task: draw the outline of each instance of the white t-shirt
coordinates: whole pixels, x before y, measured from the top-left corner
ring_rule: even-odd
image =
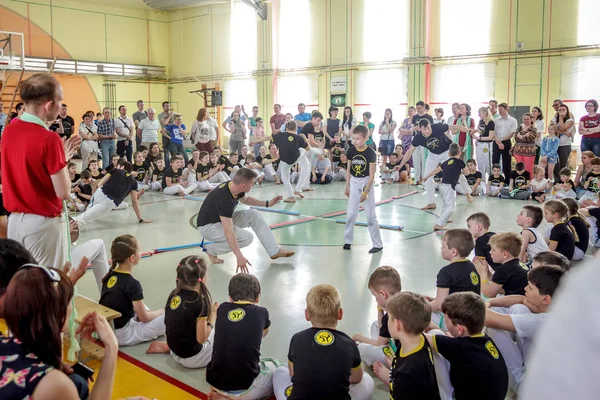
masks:
[[[518,338],[516,342],[520,342],[520,347],[523,354],[523,358],[525,361],[529,359],[529,354],[531,350],[532,342],[538,330],[547,317],[547,313],[532,313],[528,314],[511,314],[510,316],[515,327]]]
[[[131,118],[127,117],[123,119],[124,118],[120,117],[120,116],[114,119],[115,123],[115,127],[118,134],[130,135],[130,128],[133,128],[133,131],[135,131],[135,128],[133,120]],[[120,137],[122,136],[118,135],[117,141],[123,141],[128,140],[124,137]]]
[[[545,128],[545,124],[544,120],[536,120],[534,125],[539,136],[537,136],[535,142],[538,147],[540,147],[543,135]]]
[[[209,137],[211,141],[217,140],[217,131],[218,125],[215,119],[211,117],[209,117],[209,119],[205,121],[208,124],[209,128]]]
[[[159,121],[155,118],[152,122],[151,120],[147,118],[139,122],[138,129],[142,129],[142,142],[158,142],[158,132],[160,129],[160,125]]]
[[[532,179],[530,182],[531,187],[532,185],[533,192],[542,192],[547,185],[548,184],[548,180],[546,178],[542,178],[542,180],[540,181],[535,180],[537,179]]]
[[[568,146],[572,145],[572,137],[563,134],[559,134],[559,147],[564,146]],[[565,123],[565,124],[572,120],[573,124],[567,131],[572,134],[575,132],[575,124],[573,119],[569,118]],[[552,120],[554,123],[558,125],[558,122],[555,115]]]
[[[192,144],[200,143],[202,144],[210,142],[210,128],[208,122],[206,121],[199,122],[198,120],[195,120],[192,126],[191,132],[193,139]]]

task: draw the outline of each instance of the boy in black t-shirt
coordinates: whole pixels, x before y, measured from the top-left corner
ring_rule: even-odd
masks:
[[[197,163],[193,158],[188,161],[188,185],[184,192],[188,194],[192,193],[197,190],[204,192],[208,192],[218,185],[209,183],[211,175],[210,157],[207,151],[198,152],[198,158]],[[194,171],[189,171],[192,167]]]
[[[137,188],[139,192],[143,194],[143,191],[151,189],[147,183],[148,179],[148,174],[150,167],[146,162],[143,155],[141,151],[136,151],[133,156],[134,162],[132,165],[132,175],[135,179],[137,183]]]
[[[162,181],[166,170],[165,166],[165,162],[162,156],[159,156],[154,159],[155,168],[152,171],[151,189],[155,191],[162,191]]]
[[[389,356],[393,355],[395,349],[387,325],[388,319],[388,315],[386,311],[386,302],[395,294],[401,291],[401,279],[397,270],[390,266],[383,266],[376,269],[369,278],[368,287],[375,298],[377,304],[378,316],[377,320],[372,323],[371,327],[370,338],[359,334],[353,335],[352,339],[359,343],[358,347],[361,357],[366,365],[372,366],[376,374],[379,367],[378,363],[384,363]]]
[[[307,295],[306,319],[311,322],[312,327],[295,334],[291,339],[288,355],[288,367],[279,367],[273,375],[273,386],[277,400],[293,399],[330,400],[371,399],[374,389],[373,379],[361,369],[361,359],[356,343],[343,332],[336,330],[338,320],[342,320],[342,311],[339,292],[334,286],[324,284],[313,287]]]
[[[69,200],[69,206],[71,210],[84,211],[88,205],[92,197],[93,191],[92,185],[93,181],[90,171],[84,170],[81,175],[77,182],[78,182],[71,190],[71,194]]]
[[[347,172],[348,168],[348,160],[345,152],[341,151],[339,155],[339,161],[333,166],[334,172],[333,179],[337,181],[345,181],[346,179]]]
[[[585,181],[583,186],[586,190],[585,194],[579,199],[579,202],[582,206],[586,201],[586,200],[594,202],[598,201],[598,195],[600,192],[600,158],[596,157],[590,161],[592,171],[588,173]]]
[[[163,175],[162,186],[163,192],[164,194],[184,196],[185,194],[185,188],[181,180],[182,170],[182,166],[183,160],[173,156],[170,160],[170,165],[171,165]]]
[[[406,164],[400,168],[398,157],[400,156],[396,153],[391,153],[389,163],[381,166],[381,170],[383,177],[382,184],[386,183],[391,184],[394,182],[406,182],[408,179],[408,173],[406,170]]]
[[[211,391],[228,397],[234,395],[236,399],[258,399],[270,396],[273,392],[272,379],[274,371],[283,364],[280,360],[266,358],[261,360],[260,353],[262,338],[267,335],[271,323],[267,309],[257,305],[261,291],[260,284],[257,278],[251,274],[240,273],[231,278],[228,289],[230,302],[223,303],[218,307],[212,357],[206,372],[206,380],[211,386]]]
[[[369,251],[370,254],[378,253],[383,250],[383,245],[375,208],[376,207],[373,187],[376,169],[377,154],[365,144],[368,137],[368,128],[363,125],[359,125],[354,128],[353,139],[353,147],[349,148],[347,152],[347,156],[350,168],[347,170],[345,194],[349,199],[348,204],[347,217],[344,236],[344,250],[350,250],[354,234],[354,226],[358,215],[360,203],[365,203],[364,210],[367,217],[367,224],[373,247]]]
[[[505,179],[503,175],[501,175],[501,169],[499,164],[493,164],[492,169],[492,174],[489,176],[486,189],[486,196],[490,196],[494,197],[498,196],[505,183]]]
[[[493,298],[503,289],[506,296],[517,294],[524,295],[527,284],[527,276],[528,268],[523,264],[518,259],[522,246],[522,240],[520,235],[512,232],[506,232],[493,235],[489,242],[491,249],[490,254],[495,263],[503,264],[492,273],[486,264],[477,259],[474,263],[481,279],[481,293],[488,298]]]
[[[395,355],[389,375],[390,400],[440,400],[440,395],[435,370],[432,350],[423,333],[430,323],[431,315],[431,308],[429,303],[423,296],[408,292],[402,292],[395,295],[388,301],[387,306],[389,314],[388,329],[393,338],[399,340],[400,345]]]
[[[473,159],[469,159],[466,163],[468,174],[464,175],[470,188],[470,195],[475,196],[483,195],[484,193],[483,187],[481,185],[482,177],[482,173],[477,170],[477,162]]]
[[[489,244],[489,240],[496,233],[488,231],[491,223],[487,214],[483,213],[475,213],[467,218],[467,226],[469,231],[473,236],[475,240],[474,257],[472,259],[474,263],[477,258],[479,262],[486,263],[494,271],[501,265],[494,262],[490,254],[491,248]]]
[[[91,172],[91,175],[94,180],[99,180],[103,178],[106,173],[102,168],[99,168],[98,161],[94,159],[89,159],[88,166],[87,170]]]
[[[437,325],[443,330],[447,330],[441,311],[443,301],[450,295],[457,292],[472,292],[478,295],[480,294],[480,278],[474,264],[467,258],[475,246],[473,237],[469,231],[465,229],[449,229],[442,237],[442,243],[441,252],[443,259],[451,262],[439,270],[436,283],[437,289],[435,298],[427,298],[430,302],[432,310],[432,322]]]
[[[531,178],[529,172],[525,168],[525,164],[522,162],[517,162],[515,166],[516,170],[511,171],[509,186],[501,189],[499,197],[501,198],[510,199],[526,200],[530,198],[532,194],[530,183]]]
[[[485,304],[481,297],[473,293],[467,292],[461,292],[449,295],[442,304],[442,309],[448,330],[453,337],[444,335],[442,331],[432,330],[426,336],[434,351],[442,356],[441,363],[438,358],[435,365],[437,377],[439,383],[450,381],[452,388],[444,388],[448,395],[452,397],[452,391],[456,400],[477,400],[481,399],[498,400],[504,400],[508,389],[508,371],[503,357],[493,340],[482,332],[486,315]]]
[[[432,177],[438,173],[443,171],[443,177],[439,188],[440,194],[443,198],[443,205],[442,212],[433,228],[435,230],[443,230],[445,225],[448,221],[456,208],[456,189],[461,186],[461,191],[464,192],[469,203],[472,203],[473,201],[466,179],[462,173],[466,166],[464,162],[460,159],[460,149],[457,143],[451,143],[448,153],[450,158],[442,163],[422,179],[421,183]]]

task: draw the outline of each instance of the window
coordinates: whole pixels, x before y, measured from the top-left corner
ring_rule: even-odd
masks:
[[[383,61],[400,60],[408,55],[409,29],[410,25],[409,21],[410,13],[409,1],[405,0],[365,0],[364,7],[364,28],[363,35],[364,61],[370,62],[377,61]]]
[[[577,24],[578,30],[577,45],[590,45],[600,43],[600,24],[597,23],[600,18],[600,10],[597,0],[579,0],[578,20]]]
[[[451,106],[453,102],[466,103],[472,107],[472,115],[477,117],[477,109],[481,106],[486,104],[490,99],[494,98],[495,76],[495,64],[491,63],[482,63],[478,64],[466,64],[442,66],[436,66],[432,68],[432,99],[431,108],[444,108],[444,117],[447,121],[448,116],[452,115]],[[432,109],[431,114],[435,115]]]
[[[230,37],[230,59],[232,72],[250,72],[257,69],[257,23],[255,11],[243,4],[232,1],[231,6]]]
[[[311,29],[310,6],[308,0],[282,0],[278,2],[280,8],[278,26],[277,32],[273,32],[273,43],[276,66],[276,68],[300,68],[309,66],[311,36]]]
[[[356,102],[354,105],[353,112],[359,124],[362,120],[362,116],[364,112],[371,112],[372,116],[371,121],[376,127],[374,134],[375,139],[378,140],[378,127],[384,118],[385,109],[389,107],[392,111],[393,117],[399,127],[407,114],[407,69],[401,69],[365,70],[356,72]],[[341,109],[339,119],[344,118]]]
[[[276,102],[282,106],[282,113],[290,113],[294,115],[298,114],[297,106],[300,102],[306,104],[306,112],[311,112],[318,108],[318,77],[315,75],[291,75],[289,76],[281,76],[277,77],[277,83]]]
[[[442,0],[440,4],[440,56],[489,53],[491,28],[492,24],[491,17],[491,4],[492,0]]]

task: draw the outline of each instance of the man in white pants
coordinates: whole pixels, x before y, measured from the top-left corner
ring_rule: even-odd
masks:
[[[253,235],[243,228],[250,228],[255,232],[271,259],[294,256],[294,252],[280,248],[269,226],[256,210],[234,211],[239,201],[250,206],[260,206],[271,207],[278,203],[282,200],[282,196],[275,197],[269,201],[262,201],[246,195],[252,188],[257,174],[246,168],[241,168],[236,174],[232,181],[222,184],[207,195],[203,202],[198,214],[197,221],[198,231],[206,241],[213,242],[204,246],[211,262],[215,264],[223,263],[223,260],[216,256],[233,252],[237,260],[237,266],[236,271],[247,273],[250,262],[245,258],[240,249],[251,244],[253,240]]]
[[[457,130],[467,132],[468,128],[463,126],[440,124],[432,124],[426,119],[421,119],[419,123],[420,132],[416,134],[409,149],[408,149],[399,165],[400,170],[419,146],[425,148],[429,151],[424,176],[427,176],[441,164],[449,158],[448,151],[453,139],[449,130]],[[420,209],[424,210],[431,210],[436,208],[435,197],[434,182],[433,175],[424,181],[427,194],[428,204]]]
[[[61,268],[67,260],[67,225],[64,220],[62,201],[70,198],[71,184],[66,164],[82,142],[78,135],[63,142],[57,133],[48,130],[46,122],[55,119],[61,106],[62,96],[62,88],[58,81],[49,74],[35,74],[21,84],[20,95],[25,104],[25,114],[5,128],[2,137],[2,178],[4,207],[11,214],[8,220],[7,236],[22,244],[41,265]]]
[[[306,154],[311,148],[302,136],[296,134],[297,128],[295,121],[289,121],[286,125],[286,132],[276,133],[270,136],[257,138],[256,143],[269,141],[273,141],[279,150],[280,164],[279,168],[284,186],[286,191],[286,197],[283,201],[289,203],[296,203],[295,194],[303,198],[302,192],[301,183],[305,181],[310,174],[310,165]],[[300,164],[300,174],[296,188],[294,193],[290,179],[291,167],[296,164]]]
[[[98,184],[98,188],[93,195],[88,208],[81,214],[73,218],[79,225],[83,225],[101,217],[113,210],[125,208],[127,203],[123,203],[124,198],[129,194],[132,201],[132,206],[137,217],[139,223],[151,223],[152,221],[143,219],[141,213],[137,196],[137,183],[134,178],[130,175],[132,166],[129,162],[122,160],[117,166],[103,177]]]

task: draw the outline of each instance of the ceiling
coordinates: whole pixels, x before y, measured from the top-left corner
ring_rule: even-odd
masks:
[[[207,5],[228,3],[232,0],[125,0],[128,2],[138,2],[144,4],[156,10],[167,11]]]

